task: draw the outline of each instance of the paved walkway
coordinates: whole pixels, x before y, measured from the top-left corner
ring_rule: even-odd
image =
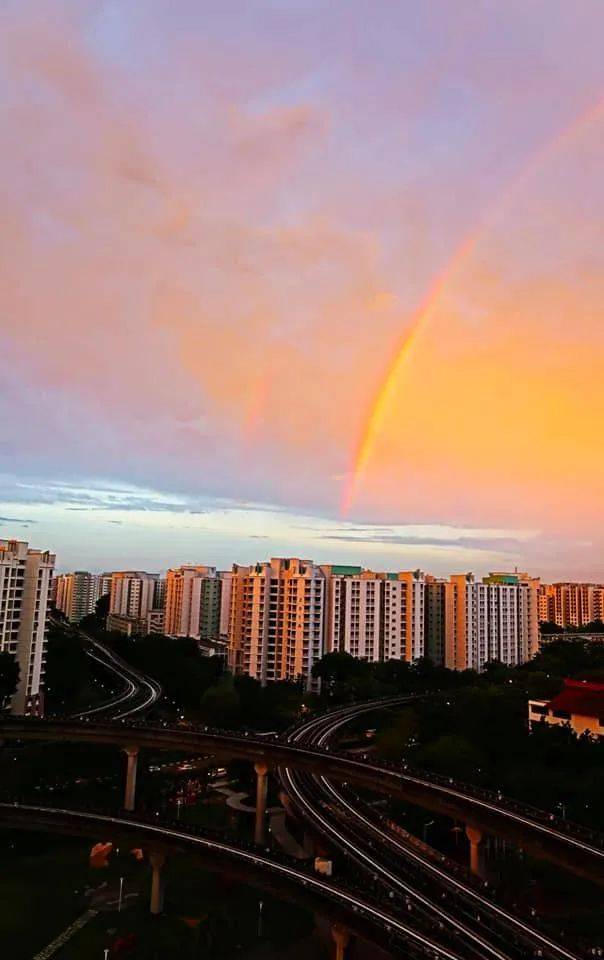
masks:
[[[285,810],[280,805],[267,809],[271,833],[281,848],[288,854],[299,859],[308,859],[308,853],[297,842],[287,829],[285,818]],[[249,793],[235,791],[225,784],[213,786],[213,790],[225,796],[227,805],[231,808],[243,813],[255,814],[255,805],[248,803],[244,803],[244,799],[250,797]]]

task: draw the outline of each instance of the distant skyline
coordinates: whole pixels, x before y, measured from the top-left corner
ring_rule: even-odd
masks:
[[[228,566],[282,554],[389,569],[421,568],[436,574],[520,567],[546,579],[604,580],[603,478],[604,362],[604,7],[601,0],[457,0],[432,4],[320,0],[147,1],[99,0],[7,0],[0,11],[0,106],[6,142],[0,158],[0,537],[14,536],[57,551],[59,569],[164,568],[189,561]]]

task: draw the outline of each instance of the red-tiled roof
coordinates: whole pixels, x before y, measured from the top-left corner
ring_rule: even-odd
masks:
[[[604,717],[604,684],[591,681],[571,680],[566,679],[564,683],[564,689],[548,703],[549,709],[565,711],[571,714],[576,714],[589,717]]]

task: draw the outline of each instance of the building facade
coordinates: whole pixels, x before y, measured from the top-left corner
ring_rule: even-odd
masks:
[[[388,573],[383,583],[384,597],[383,626],[383,660],[404,660],[411,663],[425,655],[425,613],[426,583],[424,574],[417,570],[412,572]]]
[[[145,619],[150,611],[154,609],[156,585],[159,579],[158,574],[151,574],[139,571],[125,571],[112,573],[109,613],[119,616],[140,619]]]
[[[583,627],[595,621],[604,619],[604,585],[592,583],[568,582],[541,585],[538,596],[539,610],[539,621],[553,623],[562,628],[575,627]]]
[[[326,579],[325,652],[345,652],[355,657],[372,662],[382,660],[382,638],[381,619],[382,597],[382,580],[379,575],[356,566],[332,565],[321,567]]]
[[[604,737],[604,683],[590,681],[565,679],[563,690],[550,701],[538,700],[531,700],[528,705],[529,727],[533,728],[534,724],[543,722],[549,725],[568,726],[579,736],[586,734],[595,738]]]
[[[99,597],[104,596],[110,596],[111,592],[111,585],[113,573],[109,572],[104,572],[99,575]]]
[[[524,574],[493,573],[478,583],[472,574],[453,575],[445,586],[445,610],[444,665],[452,669],[472,669],[481,671],[489,661],[499,661],[511,667],[525,662],[537,653],[539,645],[538,594],[539,581]]]
[[[278,680],[301,680],[308,689],[315,686],[312,676],[312,667],[323,655],[324,646],[326,579],[324,572],[312,562],[295,558],[274,558],[269,561],[251,566],[234,566],[231,582],[231,610],[229,624],[229,664],[234,673],[245,673],[257,679],[263,684]]]
[[[390,573],[369,571],[353,565],[316,565],[309,561],[275,559],[252,567],[234,567],[228,581],[230,593],[228,637],[230,666],[237,672],[248,673],[264,682],[302,676],[308,685],[313,662],[328,652],[344,652],[368,662],[404,660],[410,664],[425,656],[450,669],[482,671],[491,660],[514,666],[525,662],[539,651],[539,581],[522,573],[493,573],[479,582],[472,574],[454,575],[448,580],[438,579],[419,570]]]
[[[71,573],[59,575],[54,580],[55,595],[54,600],[56,608],[71,622],[78,623],[85,617],[94,612],[96,603],[100,595],[100,576],[82,570]]]
[[[221,608],[221,590],[222,582],[217,573],[216,568],[204,565],[184,565],[179,568],[169,570],[166,577],[165,608],[165,633],[172,636],[192,637],[199,640],[215,640],[219,637]]]
[[[227,642],[228,640],[231,609],[233,572],[229,571],[222,571],[218,574],[221,583],[220,596],[219,636],[222,641]]]
[[[20,672],[17,690],[11,702],[11,711],[18,714],[43,713],[43,699],[46,641],[46,623],[51,581],[55,563],[55,555],[49,552],[30,548],[27,542],[12,540],[0,540],[0,650],[12,654],[18,662]]]
[[[326,565],[321,567],[327,579],[327,600],[325,652],[341,651],[370,662],[394,659],[403,659],[411,662],[425,655],[425,625],[426,579],[421,571],[393,573],[374,572],[353,566],[337,565]]]
[[[425,580],[424,644],[425,656],[429,657],[434,664],[441,666],[445,665],[445,635],[446,613],[446,580],[436,578],[430,575],[426,575]]]

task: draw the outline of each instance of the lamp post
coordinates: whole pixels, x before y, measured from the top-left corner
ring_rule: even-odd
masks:
[[[120,877],[119,895],[118,904],[118,913],[122,912],[121,911],[122,904],[123,886],[124,878]]]

